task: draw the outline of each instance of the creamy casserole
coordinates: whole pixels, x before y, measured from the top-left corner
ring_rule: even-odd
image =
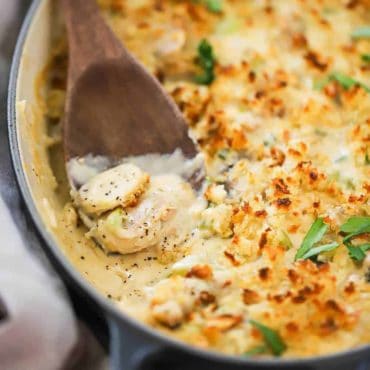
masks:
[[[331,353],[370,343],[370,205],[370,2],[366,0],[198,0],[100,0],[102,11],[118,37],[162,83],[181,109],[205,159],[207,174],[202,190],[198,194],[174,168],[150,172],[145,161],[129,161],[107,170],[105,162],[100,169],[109,172],[91,173],[65,202],[64,213],[55,221],[58,227],[81,236],[72,243],[66,236],[66,252],[89,281],[127,312],[150,325],[193,345],[234,355],[299,357]],[[62,34],[56,42],[51,61],[44,74],[49,83],[48,93],[42,97],[49,123],[51,161],[58,179],[62,179],[55,159],[60,151],[59,136],[65,93],[67,50],[65,39]],[[149,163],[156,163],[161,158],[151,157]],[[101,280],[105,271],[112,279]],[[90,227],[86,228],[80,221],[81,216]],[[66,187],[61,181],[58,191]]]

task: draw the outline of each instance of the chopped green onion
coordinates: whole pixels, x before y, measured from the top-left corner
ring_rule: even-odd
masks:
[[[354,260],[359,262],[363,261],[366,256],[364,252],[361,249],[351,245],[346,245],[350,258]]]
[[[280,244],[287,250],[291,249],[293,246],[293,244],[288,234],[283,230],[281,230],[280,233]]]
[[[354,190],[356,189],[355,185],[353,181],[353,180],[348,178],[347,180],[346,178],[345,185],[348,188],[346,189]]]
[[[206,176],[205,179],[205,181],[209,184],[213,183],[214,181],[210,176]]]
[[[204,0],[205,4],[208,9],[209,10],[213,12],[217,13],[222,11],[222,0]]]
[[[365,244],[357,245],[357,248],[359,248],[364,252],[368,251],[369,249],[370,251],[370,243],[363,243]]]
[[[340,72],[333,72],[328,76],[323,79],[314,82],[314,89],[317,90],[322,90],[329,82],[334,81],[335,81],[341,85],[345,90],[349,90],[351,88],[355,86],[358,86],[362,88],[367,92],[370,93],[370,87],[365,84],[364,83],[354,79],[351,77],[344,74]]]
[[[127,219],[125,214],[122,208],[118,208],[111,212],[107,218],[107,224],[115,228],[119,228],[119,227],[123,226],[123,225]]]
[[[207,230],[212,226],[206,223],[207,222],[203,222],[198,226],[199,230]]]
[[[315,244],[320,241],[326,232],[328,228],[328,227],[324,222],[322,218],[317,218],[311,226],[295,256],[295,260],[303,258],[303,257],[314,245]]]
[[[230,151],[228,148],[224,148],[224,149],[219,150],[217,154],[218,157],[222,160],[226,160],[228,155]]]
[[[268,347],[265,345],[259,345],[261,346],[257,346],[249,350],[244,353],[245,356],[253,356],[259,354],[260,354],[268,352]]]
[[[347,158],[348,160],[348,156],[347,155],[343,155],[333,161],[336,163],[339,163],[346,160]]]
[[[367,62],[365,63],[369,63],[370,61],[370,54],[362,54],[361,57],[362,61]]]
[[[323,89],[330,81],[330,77],[328,75],[327,77],[317,80],[314,81],[314,85],[313,86],[314,90],[319,90],[319,91]]]
[[[362,234],[370,232],[370,217],[368,216],[355,216],[351,217],[341,226],[340,231],[345,234],[347,234],[345,238],[344,237],[343,242],[347,242],[348,241],[354,237]]]
[[[327,252],[336,249],[339,245],[340,244],[336,242],[332,242],[332,243],[327,244],[312,248],[306,253],[302,256],[302,259],[308,259],[319,254],[323,252]]]
[[[333,8],[331,7],[325,6],[322,11],[324,15],[329,15],[337,13],[339,11],[335,8]]]
[[[338,82],[343,88],[347,90],[356,85],[357,83],[357,81],[350,77],[338,72],[335,72],[330,75],[330,80],[334,80]]]
[[[367,268],[367,270],[364,275],[366,282],[370,283],[370,268]]]
[[[366,38],[370,38],[370,26],[364,26],[356,29],[351,33],[352,38],[357,39]]]
[[[249,320],[250,324],[260,331],[264,339],[265,343],[269,348],[275,356],[280,356],[287,348],[286,344],[284,342],[277,331],[273,330],[266,326],[254,320]]]
[[[347,248],[350,256],[353,260],[361,262],[366,256],[365,252],[370,250],[370,243],[367,243],[359,245],[354,245],[351,243],[351,239],[359,235],[370,232],[370,216],[353,216],[348,219],[340,228],[341,233],[348,234],[344,237],[343,241]]]
[[[370,158],[368,152],[365,154],[365,165],[370,165]]]
[[[314,130],[314,133],[319,136],[324,137],[328,135],[328,133],[327,132],[317,128],[317,129]]]
[[[203,72],[202,74],[195,77],[196,82],[200,84],[208,85],[212,83],[215,77],[214,75],[215,59],[212,46],[205,38],[198,44],[198,65],[202,68]]]
[[[222,11],[222,6],[223,0],[193,0],[193,3],[199,3],[206,7],[209,11],[216,13],[218,13]]]
[[[332,181],[339,181],[341,177],[340,174],[340,172],[339,171],[335,171],[331,173],[330,173],[328,177],[329,180]]]

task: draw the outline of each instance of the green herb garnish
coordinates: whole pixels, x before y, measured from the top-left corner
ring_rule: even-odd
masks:
[[[370,26],[364,26],[356,29],[351,33],[352,38],[357,39],[366,38],[370,38]]]
[[[229,153],[230,153],[230,149],[226,148],[219,150],[217,154],[218,157],[222,160],[226,160]]]
[[[327,252],[336,249],[339,245],[339,243],[335,242],[330,243],[312,248],[305,253],[302,257],[302,259],[307,259],[317,255],[323,252]]]
[[[218,13],[222,11],[222,6],[223,0],[193,0],[193,3],[199,3],[206,7],[209,11],[216,13]]]
[[[370,93],[370,87],[365,84],[346,75],[340,72],[333,72],[328,76],[320,80],[314,82],[314,89],[317,90],[322,90],[329,82],[334,81],[335,81],[341,85],[345,90],[349,90],[351,88],[355,86],[358,86],[362,88],[367,92]]]
[[[354,182],[353,183],[352,179],[348,179],[350,178],[346,179],[345,184],[345,186],[348,188],[346,189],[355,190],[356,188]]]
[[[245,356],[253,356],[259,354],[265,353],[268,352],[269,349],[268,348],[266,345],[259,345],[261,346],[257,346],[249,350],[244,353]]]
[[[343,241],[344,242],[350,241],[353,237],[366,233],[370,232],[370,217],[368,216],[355,216],[351,217],[341,226],[340,231],[345,234],[347,234]]]
[[[351,241],[354,237],[370,232],[370,216],[353,216],[348,219],[340,228],[341,233],[346,234],[342,242],[346,245],[350,257],[354,260],[359,262],[363,261],[366,256],[366,251],[370,250],[370,243],[366,243],[358,245],[353,245]]]
[[[367,268],[367,271],[365,273],[365,278],[366,282],[370,283],[370,268]]]
[[[328,134],[327,132],[320,129],[316,128],[314,131],[315,134],[322,137],[326,137]]]
[[[365,165],[370,165],[370,158],[368,152],[366,152],[365,157]]]
[[[117,228],[122,227],[126,220],[126,215],[123,210],[122,208],[118,208],[116,209],[110,213],[106,220],[107,220],[108,225],[113,226],[111,227]]]
[[[313,86],[314,90],[319,90],[319,91],[323,89],[330,81],[330,76],[327,76],[321,79],[315,80]]]
[[[214,181],[210,176],[206,176],[205,179],[206,183],[208,184],[212,184]]]
[[[347,90],[351,88],[357,84],[357,81],[350,77],[338,72],[335,72],[330,75],[330,80],[334,80],[338,82],[343,88]]]
[[[326,232],[328,228],[327,224],[324,223],[323,218],[317,218],[311,226],[295,256],[295,260],[303,258],[306,254],[314,245],[320,241]]]
[[[346,246],[350,257],[354,260],[360,262],[364,260],[366,256],[366,251],[370,250],[370,243],[367,243],[360,245],[355,246],[350,243],[346,243]]]
[[[293,247],[293,244],[289,236],[284,230],[280,230],[280,244],[287,250],[288,250]]]
[[[347,155],[343,155],[333,161],[336,163],[339,163],[344,161],[348,159],[348,156]]]
[[[264,339],[264,341],[266,345],[271,351],[275,356],[280,356],[287,348],[286,344],[284,342],[277,331],[273,330],[266,326],[254,320],[249,320],[250,324],[260,331]]]
[[[206,39],[203,39],[198,46],[198,60],[197,62],[202,69],[204,73],[195,77],[195,81],[200,84],[208,85],[212,83],[215,77],[214,72],[215,63],[215,59],[212,46]]]
[[[222,11],[222,0],[204,0],[205,6],[206,4],[207,9],[213,12],[218,13]]]
[[[347,90],[355,86],[359,86],[363,88],[366,92],[370,93],[370,88],[365,84],[352,78],[342,73],[338,72],[334,72],[329,76],[329,80],[338,82],[345,90]]]
[[[362,61],[367,62],[365,63],[369,63],[370,61],[370,54],[362,54],[361,57]]]

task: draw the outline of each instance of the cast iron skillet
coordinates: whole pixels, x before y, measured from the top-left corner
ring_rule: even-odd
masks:
[[[109,327],[110,341],[111,367],[115,370],[195,370],[202,369],[223,370],[286,369],[309,370],[363,370],[370,369],[370,347],[366,346],[332,355],[316,357],[305,359],[271,359],[255,360],[251,358],[224,355],[195,348],[164,335],[133,319],[122,312],[95,290],[70,263],[62,253],[55,239],[48,233],[39,214],[26,181],[26,177],[22,164],[17,136],[18,127],[16,119],[16,108],[17,82],[21,58],[27,33],[42,0],[34,0],[29,10],[21,30],[13,59],[8,94],[8,128],[10,147],[14,169],[20,190],[32,219],[43,240],[42,245],[50,259],[60,272],[62,278],[78,292],[85,302],[90,302],[99,316],[105,317]]]

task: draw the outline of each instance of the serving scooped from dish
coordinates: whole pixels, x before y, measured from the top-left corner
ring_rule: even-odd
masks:
[[[303,357],[331,353],[359,346],[370,342],[370,237],[370,3],[366,1],[315,0],[311,1],[179,0],[101,0],[101,10],[117,36],[161,83],[179,106],[205,161],[207,175],[200,190],[196,190],[188,183],[187,171],[194,166],[179,151],[167,156],[152,154],[112,162],[107,158],[92,155],[74,159],[68,164],[78,186],[70,192],[60,224],[66,230],[79,230],[83,236],[75,246],[82,258],[77,266],[92,283],[130,315],[172,336],[196,346],[239,356],[272,356]],[[66,39],[61,35],[56,43],[46,74],[49,84],[45,105],[52,139],[51,153],[56,153],[64,102],[67,59]],[[104,260],[106,270],[115,275],[114,287],[96,283],[101,273],[94,263],[99,258]]]

